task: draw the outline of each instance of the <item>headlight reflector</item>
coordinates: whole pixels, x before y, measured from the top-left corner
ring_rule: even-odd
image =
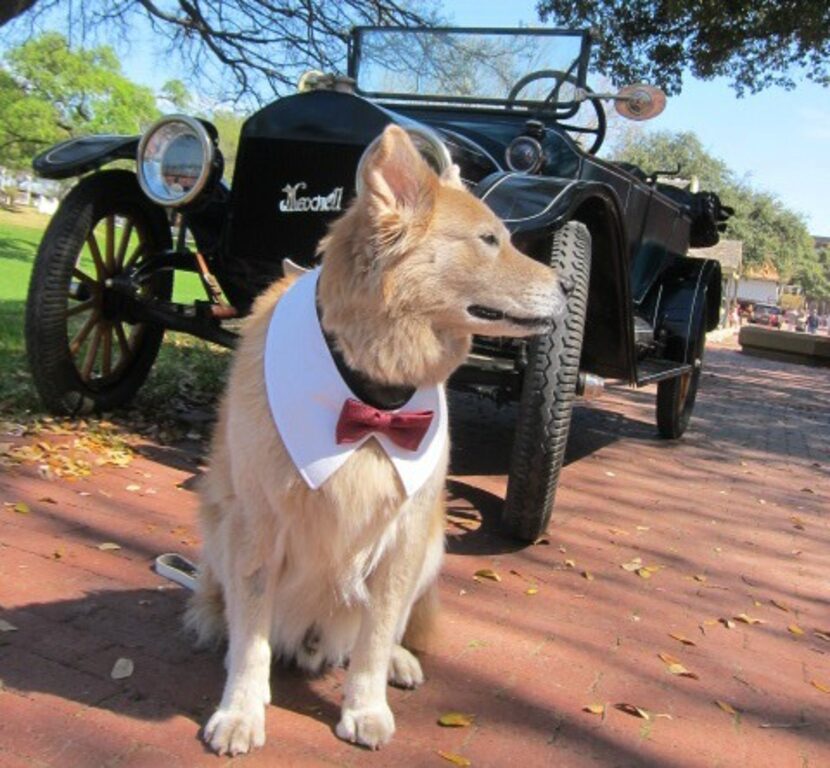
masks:
[[[170,115],[160,119],[145,132],[139,143],[137,155],[138,179],[143,192],[157,204],[167,207],[178,207],[190,203],[202,192],[210,177],[214,167],[215,151],[214,143],[205,126],[199,121],[184,115]]]

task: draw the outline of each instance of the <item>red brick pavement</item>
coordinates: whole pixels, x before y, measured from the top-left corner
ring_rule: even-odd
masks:
[[[189,489],[199,461],[187,447],[144,445],[142,455],[125,468],[96,467],[91,477],[76,482],[42,480],[30,465],[1,469],[0,501],[28,503],[29,515],[0,508],[0,617],[19,629],[0,633],[0,766],[125,767],[152,766],[450,766],[436,751],[462,754],[476,766],[623,766],[819,768],[830,765],[830,695],[811,684],[830,686],[830,644],[814,631],[830,632],[830,372],[745,357],[731,349],[711,350],[693,425],[684,440],[672,445],[654,437],[652,391],[614,390],[597,405],[578,407],[548,544],[522,548],[498,535],[496,522],[504,487],[512,411],[465,398],[454,398],[454,447],[447,563],[440,582],[445,611],[433,651],[423,658],[428,681],[418,692],[389,691],[398,729],[393,743],[376,754],[342,743],[333,735],[343,680],[340,669],[313,681],[283,667],[274,670],[275,705],[267,713],[268,744],[255,755],[231,760],[206,753],[196,733],[219,699],[223,674],[220,654],[194,651],[178,626],[185,594],[148,570],[154,554],[172,549],[196,557],[195,496]],[[435,719],[447,710],[473,713],[476,724],[466,729],[441,729]],[[669,652],[700,679],[673,676],[656,654]],[[634,558],[661,567],[648,580],[619,567]],[[109,672],[119,656],[134,660],[134,675],[115,682]],[[663,716],[642,720],[612,707],[629,703]],[[742,614],[765,623],[724,626],[715,620]],[[478,568],[493,568],[502,576],[500,583],[472,579]],[[607,704],[605,718],[581,711],[593,703]],[[96,545],[113,541],[123,549],[101,552]],[[669,634],[684,635],[696,644],[684,647]],[[716,699],[735,707],[734,716],[716,707]]]

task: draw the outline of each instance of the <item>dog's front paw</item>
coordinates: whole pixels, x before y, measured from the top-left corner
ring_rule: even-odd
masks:
[[[422,684],[424,680],[424,675],[419,660],[409,651],[402,646],[398,645],[393,648],[389,666],[388,679],[390,684],[404,688],[414,688]]]
[[[253,706],[240,709],[218,709],[209,720],[203,731],[203,739],[215,751],[221,755],[228,754],[232,756],[249,752],[253,748],[262,747],[265,742],[264,717],[264,707],[258,703]]]
[[[394,716],[385,701],[382,705],[372,707],[354,708],[344,707],[341,714],[341,719],[336,728],[336,733],[341,739],[354,743],[358,743],[375,750],[390,740],[395,730]]]

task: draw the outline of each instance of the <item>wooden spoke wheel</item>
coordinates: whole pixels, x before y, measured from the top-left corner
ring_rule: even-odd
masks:
[[[84,178],[67,196],[52,219],[39,248],[29,290],[26,324],[27,350],[34,382],[47,408],[58,413],[75,413],[113,409],[128,402],[147,376],[160,346],[164,328],[131,320],[123,297],[110,287],[111,281],[149,256],[171,247],[169,226],[163,210],[153,205],[141,192],[133,174],[125,171],[107,171]],[[172,271],[155,275],[138,293],[142,299],[169,299],[172,293]]]

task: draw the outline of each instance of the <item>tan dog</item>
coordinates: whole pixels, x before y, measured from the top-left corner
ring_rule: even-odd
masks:
[[[240,754],[264,743],[264,707],[269,703],[271,651],[314,671],[329,663],[350,662],[341,719],[335,731],[341,738],[375,748],[390,740],[396,726],[386,698],[386,682],[414,688],[424,680],[420,663],[400,642],[422,630],[430,615],[444,544],[443,501],[448,449],[445,441],[438,467],[416,493],[408,498],[392,463],[373,437],[364,442],[326,482],[313,491],[297,471],[270,414],[263,374],[263,353],[272,312],[291,281],[275,283],[257,302],[239,343],[213,441],[211,468],[202,489],[201,521],[205,538],[200,580],[186,617],[204,641],[228,634],[227,681],[221,703],[204,730],[204,738],[219,754]],[[350,368],[383,385],[426,387],[441,385],[468,354],[473,333],[516,337],[540,332],[565,304],[554,271],[517,252],[503,223],[458,181],[457,167],[441,179],[426,165],[404,131],[390,125],[375,144],[362,167],[361,191],[348,211],[334,223],[320,247],[324,257],[317,292],[321,324]]]

